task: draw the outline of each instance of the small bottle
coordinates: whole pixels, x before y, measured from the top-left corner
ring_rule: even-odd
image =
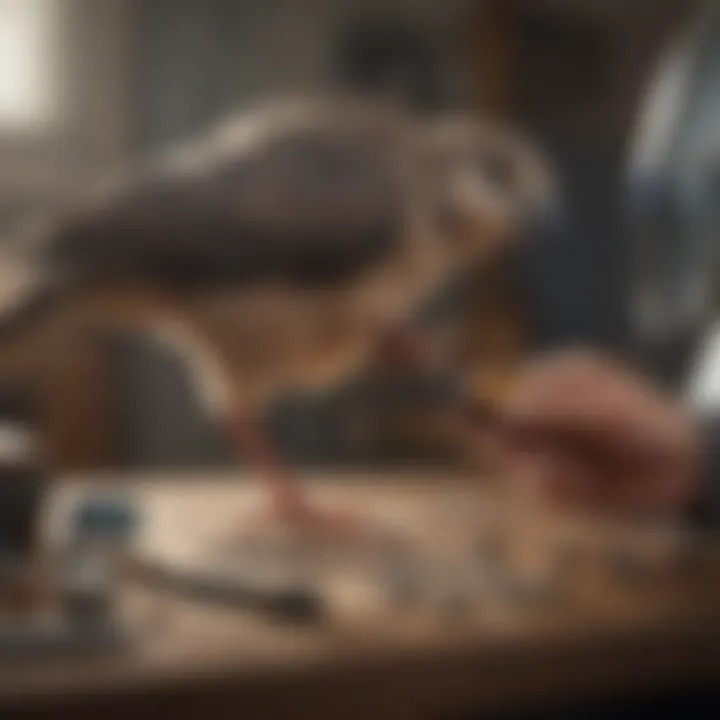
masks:
[[[111,621],[127,545],[137,525],[137,514],[132,503],[128,498],[112,493],[95,492],[88,496],[77,505],[72,517],[65,563],[65,576],[62,594],[66,617],[75,624],[96,625]]]

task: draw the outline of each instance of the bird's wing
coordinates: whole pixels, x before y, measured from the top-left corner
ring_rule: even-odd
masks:
[[[218,145],[217,138],[200,143],[188,154],[194,162],[161,168],[66,222],[49,247],[51,262],[93,277],[136,275],[186,285],[266,280],[278,275],[296,282],[332,281],[350,273],[358,273],[389,250],[402,231],[403,205],[404,140],[397,121],[378,121],[376,114],[321,112],[304,116],[295,124],[279,123],[273,130],[273,116],[267,118],[267,131],[249,143]]]

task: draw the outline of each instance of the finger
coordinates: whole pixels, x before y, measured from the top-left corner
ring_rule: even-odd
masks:
[[[687,466],[669,466],[663,471],[651,470],[647,473],[640,470],[627,482],[614,488],[612,499],[615,509],[648,512],[664,512],[686,506],[690,501],[695,490],[694,476],[691,469]]]
[[[503,467],[511,484],[523,497],[539,499],[545,498],[559,504],[575,506],[596,504],[599,492],[592,465],[581,458],[561,453],[549,448],[535,448],[529,451],[510,446],[506,450]]]
[[[518,482],[531,486],[534,492],[539,493],[562,505],[603,510],[612,509],[626,502],[634,504],[633,489],[624,486],[636,484],[636,477],[640,476],[643,468],[623,457],[616,457],[598,450],[589,451],[587,446],[537,441],[531,445],[506,443],[506,455],[511,461],[505,465],[511,467]]]
[[[646,396],[616,384],[571,393],[567,391],[524,399],[505,410],[501,419],[507,431],[518,436],[554,438],[559,442],[595,445],[598,450],[617,455],[657,456],[658,460],[669,459],[675,454],[692,452],[695,437],[694,428],[687,415],[673,404],[665,403],[650,395]]]
[[[557,452],[548,456],[552,462],[545,460],[544,467],[547,475],[543,482],[548,492],[556,501],[577,507],[591,508],[605,512],[662,512],[682,506],[692,494],[693,488],[691,470],[687,464],[669,463],[662,469],[644,462],[629,464],[598,463],[591,460],[585,455]]]
[[[613,444],[607,445],[598,442],[570,443],[558,436],[535,436],[531,442],[518,442],[518,438],[506,435],[504,444],[505,468],[528,492],[542,495],[561,505],[580,509],[610,512],[646,512],[665,511],[685,505],[694,493],[695,462],[693,454],[671,453],[666,456],[627,452]]]
[[[560,389],[577,389],[587,385],[589,379],[596,379],[603,376],[611,376],[619,374],[610,362],[600,358],[597,354],[586,350],[572,350],[534,358],[527,363],[521,371],[518,386],[519,395],[535,394],[542,396],[553,395]]]
[[[626,395],[630,391],[645,390],[642,379],[629,371],[618,362],[586,349],[581,349],[562,352],[542,358],[537,358],[528,363],[520,374],[521,378],[510,398],[510,405],[516,404],[533,406],[537,404],[554,406],[568,401],[573,402],[579,395],[584,397],[596,395],[604,398],[608,393]]]
[[[516,393],[510,396],[503,409],[506,416],[514,421],[548,426],[573,424],[592,425],[615,420],[619,417],[632,414],[633,409],[642,409],[647,403],[647,399],[630,384],[616,378],[592,374],[578,375],[574,377],[569,377],[560,372],[550,377],[542,378],[536,383],[531,378],[525,386],[519,386]]]
[[[547,455],[544,464],[545,476],[541,484],[547,494],[554,502],[563,506],[588,511],[609,512],[621,505],[621,497],[627,484],[633,481],[632,476],[618,474],[609,466],[603,467],[589,460],[585,455],[558,452]]]
[[[621,410],[618,403],[622,398],[622,393],[618,391],[616,382],[592,373],[578,371],[560,364],[548,368],[530,372],[516,387],[514,392],[509,395],[502,409],[503,414],[509,421],[519,424],[549,426],[593,422],[604,416],[608,416]]]

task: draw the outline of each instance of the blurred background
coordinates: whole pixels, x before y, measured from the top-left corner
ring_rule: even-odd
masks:
[[[639,98],[665,40],[693,10],[693,2],[664,0],[443,0],[85,0],[0,0],[0,232],[7,243],[21,242],[31,224],[46,221],[108,173],[131,166],[211,127],[217,120],[275,94],[340,90],[392,96],[425,113],[470,108],[519,126],[551,153],[560,177],[569,218],[566,236],[532,248],[507,274],[479,281],[471,302],[462,308],[469,347],[477,355],[478,385],[493,384],[530,349],[584,339],[617,349],[627,344],[630,255],[621,205],[624,165]],[[65,338],[45,379],[37,379],[52,458],[62,468],[220,465],[233,461],[228,449],[196,411],[186,381],[173,360],[145,342],[121,338],[110,347]],[[447,459],[447,441],[422,411],[451,389],[419,378],[366,377],[322,399],[290,398],[270,418],[284,454],[295,463],[368,463]]]
[[[427,115],[467,109],[520,129],[551,157],[562,194],[564,225],[543,242],[524,242],[522,250],[472,277],[444,298],[457,328],[471,391],[480,401],[499,397],[512,382],[516,367],[535,351],[584,342],[634,356],[638,339],[637,300],[645,278],[662,299],[654,314],[666,322],[656,348],[677,375],[712,303],[702,295],[703,310],[685,321],[669,307],[705,278],[717,285],[713,262],[720,135],[716,138],[720,3],[707,3],[712,21],[688,46],[696,56],[671,72],[650,92],[661,58],[702,3],[689,0],[0,0],[0,298],[10,294],[13,270],[1,260],[4,250],[27,250],[38,228],[47,227],[90,188],[210,129],[222,119],[275,95],[356,93],[390,99]],[[18,385],[32,393],[53,477],[112,469],[126,470],[136,488],[136,470],[235,467],[235,452],[200,410],[181,361],[150,341],[131,336],[97,339],[58,329],[35,348],[44,358],[20,377],[0,377],[0,412],[4,412],[2,388]],[[403,466],[441,466],[444,481],[464,459],[438,408],[458,390],[456,378],[374,369],[323,395],[286,397],[270,411],[269,426],[288,465],[387,469],[377,500],[385,502]],[[595,562],[570,542],[554,551],[526,514],[488,510],[479,523],[464,516],[464,495],[446,510],[435,485],[423,500],[450,527],[472,525],[472,556],[508,564],[508,547],[516,539],[566,568],[572,585],[576,568]],[[647,669],[656,661],[712,664],[718,653],[698,651],[697,637],[719,647],[706,626],[679,649],[675,635],[649,637],[648,662],[636,647],[603,645],[597,669],[584,653],[560,663],[557,684],[574,694],[583,668],[601,686],[615,671],[619,656],[640,668],[629,680],[642,690]],[[702,594],[720,575],[706,575],[684,555],[650,576],[622,547],[616,554],[613,525],[607,564],[620,586],[640,588],[634,620],[648,619],[662,574],[688,595]],[[10,466],[8,483],[0,483],[0,522],[29,546],[36,516],[45,479],[34,485]],[[168,549],[182,548],[196,520],[216,523],[216,508],[235,513],[231,500],[209,494],[207,507],[198,498],[209,490],[205,484],[181,506],[178,536],[169,533]],[[463,686],[502,688],[515,700],[513,669],[489,655],[489,675],[468,671],[457,680],[455,658],[446,665],[446,695]],[[92,564],[99,527],[110,524],[111,534],[133,524],[102,497],[98,509],[91,500],[86,516],[79,515],[80,536],[89,529]],[[510,584],[496,596],[521,618],[544,601]],[[554,648],[543,636],[526,676],[532,690],[545,691],[535,673],[552,666]],[[591,600],[621,618],[625,608],[606,587],[589,584]],[[220,621],[207,637],[191,616],[189,642],[223,645],[227,631]],[[437,696],[431,664],[404,690],[405,700],[421,689]],[[258,627],[249,625],[236,639],[253,662]],[[683,362],[678,364],[662,343],[682,345]],[[84,565],[78,562],[82,601],[88,600]],[[173,501],[172,471],[160,485]],[[182,637],[182,612],[169,622]],[[324,704],[330,686],[314,680]],[[660,614],[649,635],[670,624]],[[433,525],[427,533],[441,538],[448,528]],[[351,688],[365,696],[364,674]],[[670,193],[685,203],[676,215]],[[555,605],[565,621],[571,614],[561,602]],[[81,604],[74,618],[93,615]],[[293,654],[300,634],[290,630]],[[175,645],[163,650],[174,662]],[[361,481],[342,489],[363,490]]]

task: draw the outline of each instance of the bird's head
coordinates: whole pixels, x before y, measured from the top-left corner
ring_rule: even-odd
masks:
[[[409,221],[403,272],[388,286],[396,291],[410,288],[406,296],[421,301],[414,306],[412,323],[422,332],[433,334],[427,324],[446,322],[467,301],[486,271],[493,272],[496,266],[505,268],[523,260],[513,251],[529,248],[534,239],[564,236],[564,220],[559,199],[559,189],[549,162],[538,147],[508,129],[472,117],[449,116],[417,124],[419,141],[408,183],[412,191],[412,201],[407,204]],[[442,333],[436,341],[427,337],[427,345],[448,344]]]
[[[521,242],[536,229],[561,222],[557,186],[550,169],[550,164],[536,146],[505,128],[468,117],[451,116],[435,122],[430,128],[430,161],[433,165],[434,191],[437,231],[449,263],[464,267],[494,257]]]

